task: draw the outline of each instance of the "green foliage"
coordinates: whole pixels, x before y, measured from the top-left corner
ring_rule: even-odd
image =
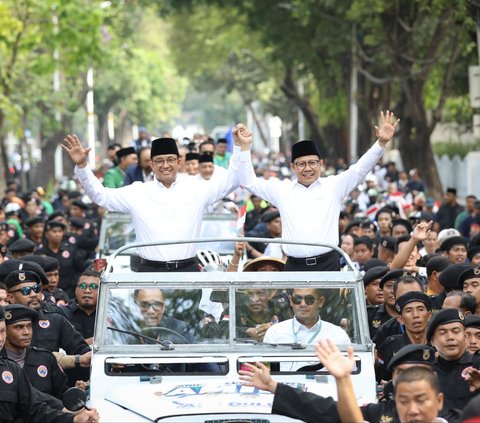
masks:
[[[433,150],[435,154],[440,157],[446,155],[451,158],[455,156],[458,156],[463,159],[469,152],[480,151],[480,140],[474,143],[464,144],[456,142],[437,142],[433,144]]]

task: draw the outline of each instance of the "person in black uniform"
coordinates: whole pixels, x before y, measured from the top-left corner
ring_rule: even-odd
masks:
[[[380,326],[392,318],[396,318],[398,314],[395,308],[395,299],[393,287],[394,287],[394,282],[404,274],[404,271],[400,269],[391,270],[382,277],[379,285],[383,292],[384,299],[384,303],[375,308],[369,312],[369,329],[371,338],[373,340]]]
[[[14,270],[6,277],[5,282],[8,292],[7,298],[11,304],[21,304],[36,310],[39,314],[39,320],[33,325],[33,332],[32,345],[40,348],[44,348],[51,352],[55,352],[62,348],[71,358],[60,362],[62,368],[73,367],[70,365],[65,364],[67,360],[72,362],[71,364],[82,367],[89,367],[91,359],[91,352],[89,347],[82,336],[64,316],[57,312],[42,309],[40,277],[36,272],[29,270],[21,270]],[[20,263],[19,267],[23,267],[24,263]]]
[[[411,344],[426,344],[426,333],[427,327],[431,314],[431,302],[428,296],[422,292],[414,291],[410,291],[400,296],[396,301],[396,309],[399,314],[398,319],[405,329],[404,334],[393,335],[387,338],[382,344],[377,346],[378,361],[381,365],[376,368],[377,380],[391,380],[391,374],[387,370],[389,363],[397,351],[404,346]]]
[[[480,357],[471,355],[466,349],[466,342],[464,322],[464,315],[460,310],[452,308],[447,308],[439,311],[433,315],[430,321],[427,332],[427,340],[436,348],[438,355],[435,367],[440,383],[442,390],[445,394],[445,406],[449,408],[463,408],[471,398],[478,394],[470,390],[470,385],[465,379],[462,374],[466,368],[471,367],[476,369],[480,369]]]
[[[405,293],[411,291],[418,291],[423,292],[423,286],[421,281],[416,277],[407,273],[405,273],[395,281],[393,286],[395,299],[399,297]],[[389,336],[404,333],[404,329],[395,316],[395,318],[390,319],[379,327],[379,328],[372,341],[377,345],[381,345],[384,340]]]
[[[4,349],[2,352],[3,355],[13,360],[22,367],[31,385],[42,392],[56,397],[61,399],[66,388],[68,380],[66,376],[59,366],[56,359],[50,351],[31,346],[32,335],[33,331],[32,327],[34,322],[38,321],[38,312],[23,305],[14,304],[5,306],[5,321],[7,329],[7,336]]]
[[[59,411],[49,407],[44,404],[35,390],[31,386],[25,374],[19,365],[6,357],[0,356],[0,416],[2,421],[18,423],[26,421],[33,423],[69,423],[73,422],[77,423],[88,422],[94,423],[99,421],[99,414],[95,409],[89,410],[83,410],[76,415]],[[6,336],[5,316],[3,307],[0,307],[0,351],[4,347]]]
[[[272,413],[281,415],[308,422],[337,423],[341,422],[336,403],[330,396],[326,398],[309,392],[305,392],[288,385],[277,382],[271,378],[269,369],[261,363],[254,364],[244,364],[249,370],[240,370],[240,378],[243,384],[272,392],[274,396],[272,407]],[[435,351],[431,346],[411,344],[400,349],[390,363],[390,368],[393,374],[392,386],[402,371],[412,367],[420,366],[428,368],[433,368],[435,357]],[[365,420],[371,422],[386,422],[399,423],[400,419],[397,414],[393,397],[393,388],[388,395],[377,403],[366,404],[360,408]],[[439,415],[447,419],[458,418],[459,414],[458,410],[451,410],[444,407]]]
[[[66,226],[63,223],[52,220],[45,225],[45,229],[46,245],[36,250],[35,254],[48,256],[56,258],[59,263],[59,288],[63,289],[68,294],[70,298],[74,298],[74,291],[79,275],[85,266],[86,258],[85,254],[74,246],[62,242]]]
[[[26,238],[32,241],[36,244],[36,248],[42,247],[44,242],[43,235],[45,223],[44,217],[40,216],[36,216],[29,219],[25,222],[26,230]]]

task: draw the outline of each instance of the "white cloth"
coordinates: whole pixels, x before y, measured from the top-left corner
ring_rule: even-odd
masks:
[[[307,188],[296,181],[290,181],[266,180],[262,178],[257,178],[251,164],[250,152],[241,152],[237,158],[241,161],[248,161],[250,166],[239,166],[239,178],[240,184],[256,195],[270,202],[278,208],[282,219],[282,238],[288,240],[305,241],[315,243],[324,243],[337,246],[339,241],[338,230],[338,222],[343,198],[358,186],[385,151],[377,142],[353,165],[347,170],[338,175],[320,178]],[[308,257],[315,256],[329,252],[330,248],[286,244],[283,249],[288,256],[297,257]],[[234,162],[238,159],[233,156],[230,163]]]
[[[243,166],[238,160],[230,165],[225,178],[219,178],[214,181],[198,181],[193,178],[179,177],[168,189],[157,180],[145,183],[137,182],[125,187],[115,189],[105,188],[95,176],[89,166],[82,169],[76,167],[75,172],[86,193],[93,202],[110,211],[130,213],[135,230],[137,242],[150,242],[194,239],[199,237],[204,211],[206,206],[214,203],[232,191],[238,186],[237,175],[237,166]],[[175,244],[175,245],[144,247],[138,249],[139,254],[142,258],[159,261],[180,260],[196,256],[196,244]],[[233,150],[233,156],[238,155],[239,147]]]
[[[319,318],[318,322],[313,327],[308,328],[302,324],[295,318],[283,321],[273,325],[266,331],[263,342],[268,343],[295,343],[295,342],[314,345],[320,340],[325,340],[329,339],[337,345],[349,345],[351,342],[346,332],[340,327],[328,322],[324,321]],[[305,362],[283,362],[280,366],[280,370],[295,370],[309,364]]]

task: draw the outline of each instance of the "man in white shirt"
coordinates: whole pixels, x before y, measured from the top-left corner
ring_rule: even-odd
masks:
[[[296,181],[265,180],[256,176],[252,165],[239,167],[239,183],[256,195],[270,202],[279,209],[282,220],[282,238],[288,240],[339,245],[338,222],[343,198],[359,185],[381,157],[388,142],[392,139],[399,121],[394,119],[393,112],[381,113],[379,126],[375,128],[377,141],[353,166],[336,176],[320,177],[323,162],[314,141],[301,141],[292,145],[292,162],[290,166],[296,177]],[[288,257],[285,271],[303,271],[340,270],[338,254],[332,248],[285,244],[284,249]],[[241,145],[242,151],[237,160],[251,162],[250,153],[246,151],[252,142],[252,134],[243,124],[239,124],[233,131],[235,142]],[[231,163],[236,161],[237,157],[232,157]]]
[[[114,190],[103,187],[88,165],[87,158],[90,148],[84,148],[76,135],[67,135],[62,146],[76,164],[75,171],[87,194],[93,202],[110,211],[129,213],[132,218],[138,242],[152,242],[195,239],[199,237],[202,220],[205,207],[221,199],[238,187],[236,166],[243,165],[238,160],[230,166],[225,178],[214,179],[207,183],[190,178],[178,178],[179,154],[175,140],[170,138],[160,138],[152,141],[150,166],[154,175],[154,180],[146,183],[138,182]],[[174,244],[172,245],[144,247],[138,249],[140,260],[138,271],[179,271],[186,272],[199,271],[195,244]],[[238,156],[238,148],[234,148],[233,157]]]
[[[295,288],[289,296],[290,305],[294,313],[293,319],[289,319],[273,325],[266,331],[263,342],[277,344],[289,343],[316,344],[320,339],[324,340],[329,339],[337,345],[346,345],[351,343],[349,337],[345,331],[340,327],[321,319],[319,313],[325,302],[325,297],[320,294],[317,289],[311,288]],[[285,362],[280,365],[281,370],[294,370],[308,363],[300,363]]]

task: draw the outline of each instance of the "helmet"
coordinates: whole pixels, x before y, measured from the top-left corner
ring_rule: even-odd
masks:
[[[221,258],[218,253],[214,252],[215,251],[204,249],[206,250],[201,250],[197,251],[197,256],[201,270],[206,272],[209,271],[225,271],[225,266]]]

